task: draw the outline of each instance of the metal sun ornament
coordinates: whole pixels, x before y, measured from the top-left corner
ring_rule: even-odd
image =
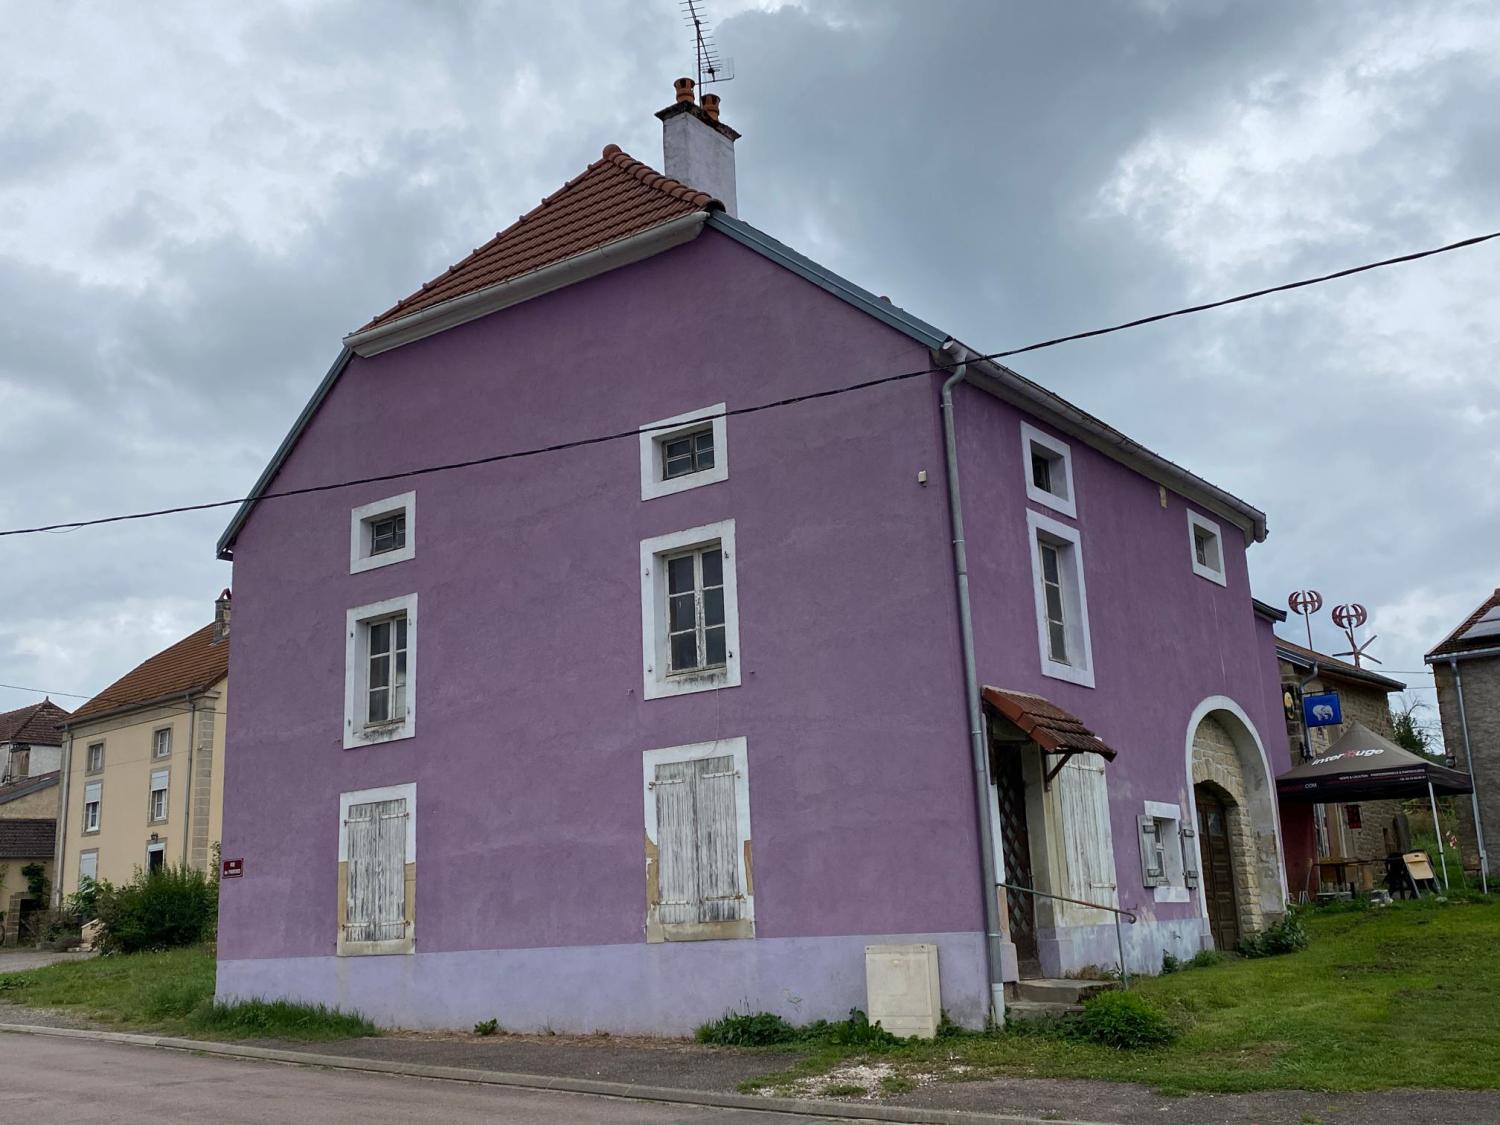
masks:
[[[1308,649],[1312,648],[1311,626],[1310,621],[1311,615],[1319,611],[1323,605],[1322,595],[1316,590],[1309,589],[1293,591],[1289,596],[1287,601],[1288,607],[1291,611],[1304,617],[1308,641]]]
[[[1368,619],[1368,610],[1360,603],[1347,603],[1336,606],[1331,613],[1334,623],[1345,631],[1350,647],[1348,651],[1334,655],[1352,657],[1356,668],[1362,667],[1362,660],[1368,660],[1377,664],[1381,663],[1380,659],[1371,656],[1365,651],[1378,636],[1372,634],[1360,645],[1355,636],[1355,630],[1365,624]]]

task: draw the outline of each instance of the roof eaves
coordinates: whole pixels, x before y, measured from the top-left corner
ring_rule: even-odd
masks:
[[[137,711],[150,709],[176,702],[187,702],[210,691],[218,684],[227,678],[225,673],[219,671],[213,678],[182,689],[134,702],[124,704],[106,711],[92,712],[59,724],[71,733],[74,728],[81,727]]]
[[[1288,612],[1256,598],[1252,598],[1253,611],[1259,616],[1277,623],[1285,622],[1288,618]]]
[[[1384,675],[1351,665],[1337,658],[1308,650],[1303,646],[1290,644],[1278,638],[1276,645],[1277,656],[1298,668],[1311,669],[1315,663],[1320,674],[1384,688],[1387,692],[1406,691],[1407,684]]]
[[[341,350],[277,449],[271,460],[260,475],[247,498],[243,500],[217,543],[216,558],[232,562],[234,543],[259,498],[265,493],[291,453],[301,435],[328,395],[354,354],[346,347]]]

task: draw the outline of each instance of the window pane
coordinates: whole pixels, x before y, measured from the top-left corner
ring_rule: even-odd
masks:
[[[1064,612],[1060,587],[1052,583],[1045,583],[1045,601],[1048,619],[1049,621],[1061,624],[1064,620]]]
[[[696,626],[695,609],[695,596],[690,592],[686,594],[672,596],[669,600],[669,631],[674,633],[692,629]]]
[[[702,563],[703,583],[705,587],[723,586],[722,550],[716,548],[702,552]]]
[[[725,620],[724,595],[722,587],[705,590],[703,597],[703,606],[704,624],[709,627],[723,625]]]
[[[664,477],[669,479],[693,472],[693,444],[690,436],[665,442],[662,446],[664,473]]]
[[[671,669],[676,670],[684,670],[694,668],[699,666],[697,650],[696,632],[691,631],[676,635],[671,638]]]
[[[400,651],[396,654],[395,661],[395,676],[394,683],[399,686],[406,684],[407,670],[407,653],[404,651]]]
[[[1049,655],[1052,660],[1061,663],[1067,663],[1067,654],[1065,632],[1063,625],[1060,621],[1049,622]]]
[[[371,654],[382,654],[388,652],[390,648],[390,634],[391,630],[389,621],[382,621],[369,626],[369,650]]]
[[[374,689],[389,686],[389,677],[390,661],[388,656],[377,656],[372,658],[369,663],[369,688]]]
[[[693,557],[690,555],[674,558],[668,561],[668,593],[676,594],[693,591],[694,586],[694,574]]]
[[[1044,577],[1047,582],[1055,584],[1059,582],[1059,563],[1057,549],[1049,544],[1040,545],[1040,552]]]
[[[714,454],[713,433],[710,429],[696,435],[694,469],[701,470],[712,468],[714,464]]]
[[[1208,566],[1207,543],[1207,537],[1200,531],[1195,533],[1194,538],[1196,559],[1199,564],[1204,566]]]
[[[395,619],[396,648],[404,651],[407,647],[407,617],[403,614]]]
[[[389,718],[389,699],[388,692],[384,689],[371,690],[369,697],[368,723],[386,722]]]
[[[404,718],[406,707],[406,688],[403,680],[393,690],[393,704],[391,716],[395,720]]]
[[[1051,463],[1043,454],[1033,451],[1031,459],[1033,482],[1034,486],[1049,493],[1053,491],[1051,481]]]
[[[710,628],[705,630],[705,638],[707,654],[706,663],[710,665],[721,665],[727,663],[726,652],[726,635],[723,626]]]

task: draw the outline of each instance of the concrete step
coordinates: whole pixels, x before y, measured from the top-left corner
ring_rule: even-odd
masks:
[[[1074,1003],[1022,1000],[1007,1001],[1005,1008],[1006,1020],[1036,1020],[1056,1018],[1083,1012],[1082,1005]]]
[[[1016,996],[1018,1000],[1045,1003],[1056,1003],[1077,1005],[1087,998],[1099,992],[1119,988],[1118,982],[1111,981],[1043,978],[1039,979],[1023,979],[1016,983]]]

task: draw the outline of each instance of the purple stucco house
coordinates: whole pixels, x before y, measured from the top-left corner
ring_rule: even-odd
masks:
[[[1285,889],[1268,750],[1284,738],[1272,618],[1251,596],[1245,549],[1267,533],[1262,513],[735,217],[733,133],[685,79],[664,120],[666,177],[611,146],[576,179],[437,279],[353,334],[255,488],[255,497],[355,479],[376,481],[245,504],[218,545],[234,563],[235,626],[222,854],[244,871],[222,885],[218,994],[323,1000],[402,1026],[460,1026],[494,1016],[506,1028],[675,1033],[730,1010],[772,1010],[799,1022],[864,1007],[867,944],[935,944],[945,1011],[972,1026],[1001,1004],[1012,981],[1117,964],[1115,907],[1137,915],[1122,931],[1132,971],[1238,939],[1284,908]]]

